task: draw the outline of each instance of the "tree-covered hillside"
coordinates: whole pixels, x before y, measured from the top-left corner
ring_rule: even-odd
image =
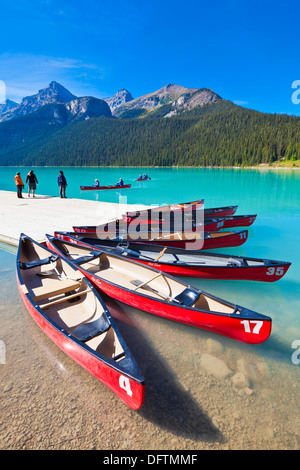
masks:
[[[32,119],[29,115],[21,121],[16,119],[0,124],[0,165],[71,165],[168,166],[172,165],[187,166],[249,166],[276,161],[282,157],[300,159],[300,118],[291,116],[266,114],[236,106],[229,102],[221,101],[172,117],[160,117],[160,109],[144,118],[131,118],[123,119],[99,117],[65,124],[61,123],[50,125],[47,120],[40,120],[38,126],[32,126]]]

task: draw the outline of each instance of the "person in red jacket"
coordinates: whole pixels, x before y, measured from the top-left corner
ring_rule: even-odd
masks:
[[[22,193],[23,188],[24,190],[24,184],[21,178],[20,173],[21,172],[17,172],[15,178],[15,182],[17,189],[17,197],[19,198],[23,198]]]

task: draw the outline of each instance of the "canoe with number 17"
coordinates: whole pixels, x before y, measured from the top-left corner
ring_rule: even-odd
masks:
[[[55,252],[72,262],[98,289],[114,299],[151,314],[216,333],[245,343],[256,344],[264,342],[270,335],[272,322],[270,317],[221,299],[148,266],[136,262],[117,255],[105,250],[95,250],[64,241],[46,234],[47,245]]]

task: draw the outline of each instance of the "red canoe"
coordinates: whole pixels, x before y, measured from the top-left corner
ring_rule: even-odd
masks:
[[[72,243],[68,243],[53,237],[47,237],[47,242],[54,251],[72,261],[97,288],[111,297],[128,305],[158,316],[220,334],[235,340],[253,344],[257,344],[266,340],[271,332],[271,318],[223,300],[189,285],[155,269],[106,251],[91,251],[89,247],[76,246]]]
[[[202,200],[197,200],[189,202],[180,203],[176,203],[169,205],[159,206],[148,209],[142,209],[138,211],[128,212],[122,216],[123,220],[128,221],[141,215],[145,215],[147,219],[150,212],[157,213],[164,213],[180,211],[189,210],[198,210],[203,209],[204,199],[200,199]]]
[[[119,189],[130,188],[131,186],[131,184],[128,184],[124,185],[112,185],[95,187],[93,186],[80,186],[80,189],[83,190],[102,190]]]
[[[213,217],[212,215],[204,216],[203,222],[193,223],[193,231],[195,226],[203,225],[205,231],[217,231],[223,228],[243,227],[250,226],[255,222],[257,215],[249,215],[219,216]],[[131,217],[123,216],[123,222],[128,224],[133,223],[143,225],[148,225],[154,227],[158,224],[163,230],[165,226],[171,225],[170,217],[161,217],[159,220],[155,214],[149,214],[149,219],[143,214],[138,217]],[[191,231],[191,223],[189,223],[188,217],[185,222],[181,219],[179,223],[176,221],[177,225],[183,226],[183,231]],[[90,227],[90,232],[92,232],[94,228]]]
[[[50,339],[64,352],[108,387],[124,402],[133,409],[139,409],[142,405],[144,398],[144,380],[135,361],[126,345],[102,299],[91,284],[73,264],[23,234],[20,239],[17,257],[17,267],[16,272],[18,285],[21,296],[29,312],[37,323]]]
[[[219,218],[220,222],[222,221],[223,223],[223,227],[221,228],[226,228],[241,227],[250,226],[255,222],[257,215],[236,215],[234,216],[223,216]],[[205,217],[204,220],[205,225],[208,221],[218,219],[217,217],[213,219],[210,219]]]
[[[73,237],[66,233],[62,232],[56,232],[55,236],[60,239],[79,245],[88,247],[91,249],[108,250],[111,252],[157,269],[168,274],[176,276],[198,278],[212,279],[239,280],[273,282],[277,281],[285,275],[291,264],[290,262],[276,261],[274,260],[227,255],[174,248],[152,244],[134,243],[128,243],[126,244],[111,240],[100,240],[83,236],[76,235]]]
[[[122,215],[123,220],[129,222],[136,217],[145,216],[145,218],[151,220],[151,214],[161,213],[164,218],[166,214],[173,212],[180,211],[185,211],[184,215],[187,218],[193,217],[193,211],[204,211],[204,218],[222,217],[232,215],[236,212],[238,206],[227,206],[223,207],[211,208],[207,209],[203,208],[204,200],[205,199],[188,203],[184,203],[171,205],[152,208],[144,209],[137,211],[126,212],[126,214]]]
[[[192,221],[181,222],[167,221],[149,221],[146,219],[135,218],[127,222],[122,219],[115,220],[109,224],[101,224],[97,226],[73,226],[73,231],[80,233],[101,233],[99,232],[107,233],[112,231],[108,228],[112,226],[115,232],[116,230],[118,234],[126,234],[129,229],[130,232],[130,227],[136,227],[141,226],[143,231],[153,232],[164,231],[169,233],[174,231],[174,224],[176,231],[190,232],[200,231],[203,226],[203,231],[218,231],[224,227],[224,223],[222,218],[210,219],[204,219],[203,223],[194,224]]]
[[[201,233],[197,232],[176,232],[172,233],[164,232],[159,233],[157,232],[138,232],[133,231],[127,235],[125,232],[118,235],[118,231],[104,232],[85,232],[83,227],[74,227],[74,233],[88,233],[89,236],[99,239],[110,239],[122,241],[145,243],[152,243],[160,245],[198,250],[206,250],[239,246],[245,243],[248,237],[248,231],[246,230],[222,232],[205,232]]]

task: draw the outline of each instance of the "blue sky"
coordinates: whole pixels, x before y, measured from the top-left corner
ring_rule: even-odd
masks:
[[[8,98],[20,101],[24,96],[34,94],[55,79],[77,96],[90,95],[102,98],[111,96],[122,88],[126,88],[135,97],[155,91],[169,83],[198,88],[206,87],[212,89],[224,98],[259,111],[300,115],[300,89],[300,81],[294,90],[291,85],[300,78],[299,2],[287,0],[283,2],[267,0],[228,0],[207,2],[192,0],[181,1],[157,0],[80,0],[0,0],[0,80],[5,81]]]

